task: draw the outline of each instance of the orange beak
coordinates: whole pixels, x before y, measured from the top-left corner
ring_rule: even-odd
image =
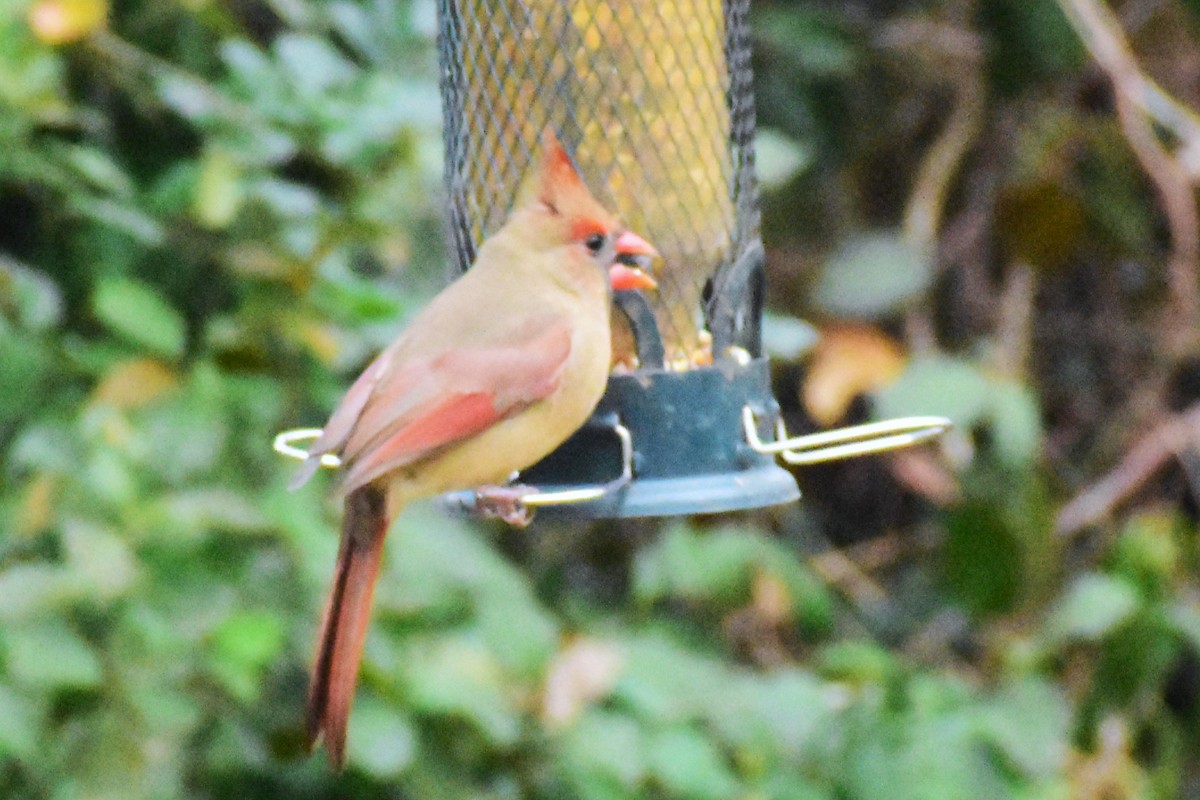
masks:
[[[614,291],[626,291],[642,289],[657,289],[657,282],[649,275],[637,267],[631,267],[617,262],[610,268],[609,277],[611,286]]]
[[[616,239],[615,246],[618,256],[631,257],[642,257],[648,259],[652,259],[658,255],[658,251],[650,244],[632,231],[625,231]]]
[[[614,244],[617,252],[617,263],[610,268],[610,283],[614,291],[623,291],[658,288],[656,281],[644,271],[658,254],[655,248],[639,236],[630,231],[626,231],[619,236]]]

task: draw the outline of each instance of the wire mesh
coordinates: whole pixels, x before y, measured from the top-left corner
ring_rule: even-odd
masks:
[[[747,25],[748,0],[670,0],[654,3],[626,0],[439,0],[449,226],[458,268],[468,268],[481,241],[502,224],[532,159],[539,134],[549,123],[571,150],[595,195],[656,246],[665,257],[657,275],[661,287],[651,300],[670,366],[685,367],[706,361],[705,306],[724,272],[759,242],[752,148],[754,124]]]

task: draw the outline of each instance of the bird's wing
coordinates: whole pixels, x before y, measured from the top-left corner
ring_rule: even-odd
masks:
[[[503,344],[481,345],[451,350],[398,365],[372,364],[347,394],[326,428],[331,440],[322,444],[338,451],[348,468],[344,488],[351,492],[386,473],[415,462],[432,453],[477,434],[556,391],[571,351],[572,323],[560,318]]]

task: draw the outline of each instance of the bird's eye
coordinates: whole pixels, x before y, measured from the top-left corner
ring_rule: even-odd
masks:
[[[602,249],[606,241],[606,237],[602,234],[596,233],[588,237],[585,241],[585,245],[591,253],[596,254]]]

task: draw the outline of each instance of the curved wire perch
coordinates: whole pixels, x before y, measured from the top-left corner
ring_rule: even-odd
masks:
[[[558,491],[535,492],[522,498],[521,503],[531,508],[587,502],[596,500],[622,488],[633,480],[633,445],[632,436],[628,428],[618,422],[611,427],[620,441],[622,456],[622,474],[605,484]],[[315,440],[323,431],[317,428],[303,428],[281,432],[274,438],[273,449],[284,456],[302,461],[308,458],[308,452],[296,446],[296,442]],[[320,463],[322,467],[335,468],[341,466],[341,460],[335,454],[327,453],[321,456]]]
[[[303,441],[314,440],[322,434],[322,429],[316,428],[304,428],[285,431],[278,434],[273,441],[273,449],[280,454],[297,460],[304,461],[308,458],[308,452],[297,447],[293,443]],[[335,468],[341,466],[341,458],[331,453],[321,455],[320,466],[327,468]]]
[[[789,438],[782,418],[777,421],[776,442],[763,442],[759,436],[754,411],[746,405],[741,413],[746,441],[757,453],[779,455],[790,465],[808,465],[857,456],[886,452],[910,446],[936,438],[953,427],[952,421],[945,417],[929,416],[906,417],[854,426]]]
[[[611,428],[620,441],[622,454],[622,474],[608,483],[575,489],[543,492],[539,491],[522,498],[522,503],[531,508],[587,502],[599,499],[626,486],[633,480],[633,444],[631,431],[617,421]]]

